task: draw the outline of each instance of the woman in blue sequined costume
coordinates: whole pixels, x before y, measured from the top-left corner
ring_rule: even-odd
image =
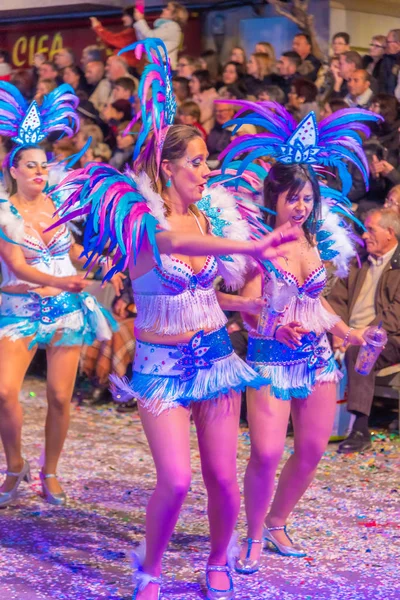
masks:
[[[248,362],[264,380],[266,385],[259,390],[248,390],[247,402],[248,418],[251,436],[251,455],[245,475],[245,500],[248,528],[248,535],[236,567],[239,572],[250,573],[258,570],[262,545],[267,540],[281,553],[288,556],[306,556],[304,552],[293,544],[286,532],[287,519],[312,481],[331,434],[336,407],[336,385],[341,376],[333,356],[327,336],[328,331],[352,344],[360,345],[364,342],[362,330],[352,330],[335,314],[321,295],[327,280],[327,275],[309,224],[320,219],[321,198],[318,182],[307,165],[285,165],[277,163],[272,168],[264,184],[265,205],[276,212],[276,216],[268,216],[271,227],[289,222],[301,228],[301,235],[282,256],[273,262],[273,270],[255,274],[247,283],[242,291],[242,295],[273,294],[273,288],[283,284],[288,298],[285,310],[272,337],[265,337],[257,333],[257,319],[246,314],[245,318],[249,327]],[[280,476],[276,493],[267,514],[273,492],[276,472],[283,453],[290,413],[294,429],[294,452],[286,463]]]
[[[48,409],[46,421],[44,462],[40,474],[45,500],[53,504],[65,504],[66,497],[56,477],[56,468],[68,430],[70,406],[82,344],[90,344],[96,339],[108,339],[116,323],[109,313],[98,304],[95,298],[82,290],[90,283],[78,276],[71,260],[78,261],[82,249],[75,244],[70,232],[64,225],[51,232],[45,230],[54,223],[55,204],[45,192],[49,174],[46,153],[36,145],[38,135],[30,137],[35,126],[42,135],[43,129],[37,105],[33,102],[24,116],[23,100],[12,86],[2,83],[0,91],[0,124],[5,124],[1,117],[6,113],[4,95],[8,106],[17,106],[15,127],[18,131],[18,141],[6,161],[5,180],[7,187],[0,200],[0,260],[2,277],[0,315],[0,431],[7,462],[6,478],[0,488],[0,506],[5,507],[14,501],[21,481],[30,481],[30,466],[28,461],[23,459],[21,451],[22,411],[18,398],[25,374],[39,346],[47,349],[47,391]],[[66,86],[53,92],[63,104],[63,109],[74,115],[72,89]],[[57,122],[57,115],[52,114],[52,128]],[[19,116],[25,120],[18,123]],[[28,135],[22,139],[23,131]]]
[[[326,334],[328,330],[350,344],[364,344],[363,331],[350,328],[335,314],[321,295],[327,280],[323,261],[332,261],[338,275],[345,278],[350,260],[356,255],[356,237],[348,223],[355,220],[348,195],[352,182],[348,166],[351,162],[362,174],[368,185],[368,164],[362,148],[361,131],[366,138],[370,133],[366,123],[380,119],[372,113],[361,109],[344,109],[317,123],[313,111],[298,124],[283,107],[273,102],[226,101],[240,105],[237,114],[227,125],[235,132],[244,124],[251,123],[265,130],[254,136],[239,136],[223,151],[220,181],[239,192],[249,181],[253,181],[252,193],[263,190],[267,224],[273,228],[289,223],[297,227],[300,236],[281,257],[264,266],[264,272],[256,270],[242,290],[242,296],[256,297],[262,293],[268,302],[268,311],[263,311],[261,320],[244,314],[249,329],[248,362],[266,383],[260,390],[249,389],[247,399],[251,446],[251,455],[245,477],[245,503],[249,531],[235,568],[243,574],[258,571],[262,547],[266,540],[285,556],[305,556],[304,552],[295,547],[286,533],[287,519],[310,484],[331,434],[336,406],[336,385],[340,377]],[[294,451],[282,470],[275,496],[270,507],[276,471],[283,453],[290,412],[294,430]],[[335,190],[328,187],[325,176],[331,167],[335,168],[342,189]],[[267,173],[260,172],[259,160],[267,158],[273,165]]]

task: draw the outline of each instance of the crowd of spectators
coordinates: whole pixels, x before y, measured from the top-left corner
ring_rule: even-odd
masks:
[[[373,126],[370,138],[365,140],[365,149],[370,167],[370,178],[368,190],[356,169],[350,198],[359,216],[363,218],[369,209],[389,206],[395,209],[399,206],[400,162],[400,28],[372,37],[368,54],[363,56],[351,48],[350,34],[346,32],[335,33],[331,42],[330,57],[323,63],[313,53],[312,41],[305,32],[294,35],[291,47],[278,56],[270,42],[259,40],[249,56],[241,46],[234,46],[227,61],[222,64],[215,50],[207,49],[196,57],[180,51],[188,12],[179,2],[169,2],[151,29],[140,10],[124,9],[122,17],[122,29],[118,32],[109,31],[94,17],[89,20],[99,43],[86,47],[79,58],[68,48],[61,49],[49,61],[43,54],[36,54],[32,70],[12,70],[7,52],[0,49],[0,79],[11,81],[29,101],[34,98],[40,104],[44,96],[62,82],[70,84],[79,98],[80,131],[74,139],[55,142],[51,149],[55,158],[66,158],[83,148],[88,138],[92,137],[92,145],[80,159],[81,166],[88,161],[106,162],[121,170],[131,161],[138,124],[129,130],[131,119],[139,112],[142,99],[138,97],[138,80],[145,64],[131,52],[118,56],[117,51],[138,39],[160,37],[166,44],[173,71],[173,86],[178,106],[176,121],[199,129],[208,146],[210,166],[215,169],[219,163],[219,155],[235,136],[257,133],[254,126],[243,127],[233,135],[233,128],[224,126],[235,115],[235,106],[225,100],[275,101],[285,106],[298,122],[312,109],[320,120],[341,109],[356,107],[373,110],[384,118],[378,125]],[[7,150],[7,141],[0,138],[0,163]]]
[[[261,101],[271,100],[283,104],[299,122],[311,109],[320,119],[348,106],[370,109],[381,114],[385,120],[373,129],[371,138],[364,143],[371,169],[369,191],[356,176],[351,197],[361,216],[371,206],[382,205],[390,188],[400,182],[399,136],[400,64],[400,30],[389,31],[387,35],[375,35],[371,40],[369,53],[363,56],[352,49],[350,35],[346,32],[335,33],[332,40],[329,59],[323,64],[313,53],[312,42],[307,34],[299,33],[294,36],[291,47],[278,56],[270,42],[259,40],[249,56],[241,46],[233,47],[228,60],[222,65],[215,50],[207,49],[196,57],[179,51],[188,14],[184,6],[176,2],[169,2],[151,28],[140,11],[128,8],[123,11],[120,31],[110,31],[95,17],[89,19],[99,44],[86,47],[79,58],[68,48],[61,49],[49,60],[42,54],[35,54],[33,69],[12,70],[6,50],[0,51],[0,78],[12,81],[27,99],[35,98],[38,103],[56,86],[63,82],[70,84],[80,99],[81,131],[75,140],[58,142],[52,149],[56,157],[65,158],[83,147],[83,140],[93,139],[92,148],[81,158],[81,164],[88,159],[108,162],[121,170],[132,158],[135,136],[124,135],[134,115],[139,111],[138,81],[145,62],[130,51],[118,57],[117,51],[138,39],[160,37],[166,43],[173,71],[173,85],[178,105],[176,121],[198,127],[207,143],[212,167],[218,166],[218,155],[232,139],[232,128],[223,127],[234,115],[234,106],[224,101],[230,99]],[[254,132],[243,128],[234,135]]]

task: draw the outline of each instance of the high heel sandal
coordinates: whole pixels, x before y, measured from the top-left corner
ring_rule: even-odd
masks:
[[[54,474],[44,474],[43,471],[40,471],[40,477],[44,499],[50,504],[60,506],[66,504],[67,498],[65,492],[61,492],[56,494],[51,492],[47,486],[46,481],[48,479],[58,477]]]
[[[139,546],[136,551],[132,552],[132,564],[134,571],[133,577],[136,585],[133,593],[132,600],[136,600],[139,592],[146,588],[149,583],[153,583],[161,586],[161,577],[155,577],[150,575],[146,573],[142,570],[142,565],[144,561],[146,549],[146,545],[143,541]],[[160,600],[160,590],[159,588],[157,599]]]
[[[248,538],[243,541],[247,543],[247,548],[246,557],[242,559],[239,557],[236,561],[235,568],[236,572],[243,574],[253,574],[259,570],[261,555],[261,551],[259,559],[253,559],[250,557],[253,544],[261,544],[261,549],[262,551],[263,540],[257,540],[250,538]]]
[[[207,600],[232,600],[235,596],[233,582],[229,565],[211,565],[207,564],[206,570],[206,574]],[[210,583],[208,574],[211,572],[224,572],[227,574],[229,582],[229,588],[225,590],[221,590],[217,588],[213,588]]]
[[[235,598],[233,579],[231,575],[231,570],[235,568],[236,561],[239,555],[240,549],[237,542],[238,538],[238,534],[233,531],[227,550],[227,565],[217,565],[207,564],[206,569],[205,583],[206,587],[206,600],[231,600]],[[229,588],[224,590],[212,587],[209,580],[209,572],[223,572],[227,574],[229,584]]]
[[[17,477],[17,480],[13,488],[8,492],[0,492],[0,508],[7,506],[15,500],[17,496],[18,488],[22,481],[26,481],[28,483],[32,482],[30,470],[30,466],[29,462],[24,459],[23,469],[18,473],[7,471],[4,474],[8,476]]]
[[[286,535],[291,543],[293,544],[292,540],[288,534],[286,525],[283,526],[269,527],[264,526],[263,537],[266,541],[272,543],[278,553],[283,556],[294,557],[306,557],[307,555],[305,552],[299,549],[294,545],[292,547],[283,544],[277,541],[271,532],[281,530],[283,530]]]

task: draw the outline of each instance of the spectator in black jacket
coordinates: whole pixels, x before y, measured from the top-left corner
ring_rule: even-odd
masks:
[[[300,33],[294,36],[292,46],[292,50],[298,53],[302,61],[299,70],[301,76],[309,79],[314,82],[317,78],[319,70],[321,66],[322,62],[312,54],[312,44],[310,36],[305,33]]]
[[[367,70],[374,79],[379,83],[380,77],[380,71],[382,64],[382,60],[385,54],[387,46],[387,41],[386,36],[381,35],[377,35],[373,37],[369,46],[370,50],[370,54],[363,57],[363,68]]]
[[[296,78],[298,69],[301,63],[301,59],[298,53],[293,51],[288,51],[283,53],[277,63],[277,71],[280,76],[280,80],[277,84],[283,91],[285,95],[285,102],[289,101],[288,100],[288,94],[290,93],[291,87],[295,78]]]
[[[387,36],[387,44],[386,53],[383,57],[379,74],[378,87],[378,91],[381,93],[393,94],[397,84],[399,71],[400,71],[400,29],[390,30]]]
[[[218,156],[227,146],[230,142],[232,137],[231,131],[223,128],[223,125],[233,118],[235,112],[235,108],[233,105],[222,102],[215,102],[214,117],[215,115],[215,125],[211,130],[207,138],[207,146],[209,153],[209,161],[218,161]]]

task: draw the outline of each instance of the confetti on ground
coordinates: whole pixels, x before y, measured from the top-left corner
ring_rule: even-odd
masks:
[[[16,505],[0,511],[0,600],[130,600],[133,589],[128,554],[144,533],[144,509],[154,484],[153,465],[137,414],[121,416],[110,406],[95,409],[73,405],[71,429],[59,468],[60,477],[70,499],[66,508],[50,507],[40,496],[38,465],[43,443],[43,426],[46,408],[43,381],[28,379],[22,395],[25,418],[23,435],[25,456],[30,460],[34,476],[32,485],[22,484]],[[322,460],[315,481],[299,505],[291,520],[290,531],[296,542],[307,549],[308,557],[301,559],[290,559],[265,551],[261,571],[253,576],[234,575],[237,600],[253,599],[272,600],[392,600],[400,598],[398,568],[400,556],[399,487],[400,440],[397,436],[375,435],[372,451],[363,455],[341,456],[336,453],[336,445],[331,445]],[[206,560],[208,547],[205,492],[201,480],[195,434],[192,430],[193,484],[165,558],[162,597],[174,600],[194,600],[202,597],[198,583]],[[240,429],[239,474],[242,482],[249,452],[248,430]],[[246,531],[242,509],[238,526],[241,536]],[[285,456],[291,451],[293,440],[289,438]]]

